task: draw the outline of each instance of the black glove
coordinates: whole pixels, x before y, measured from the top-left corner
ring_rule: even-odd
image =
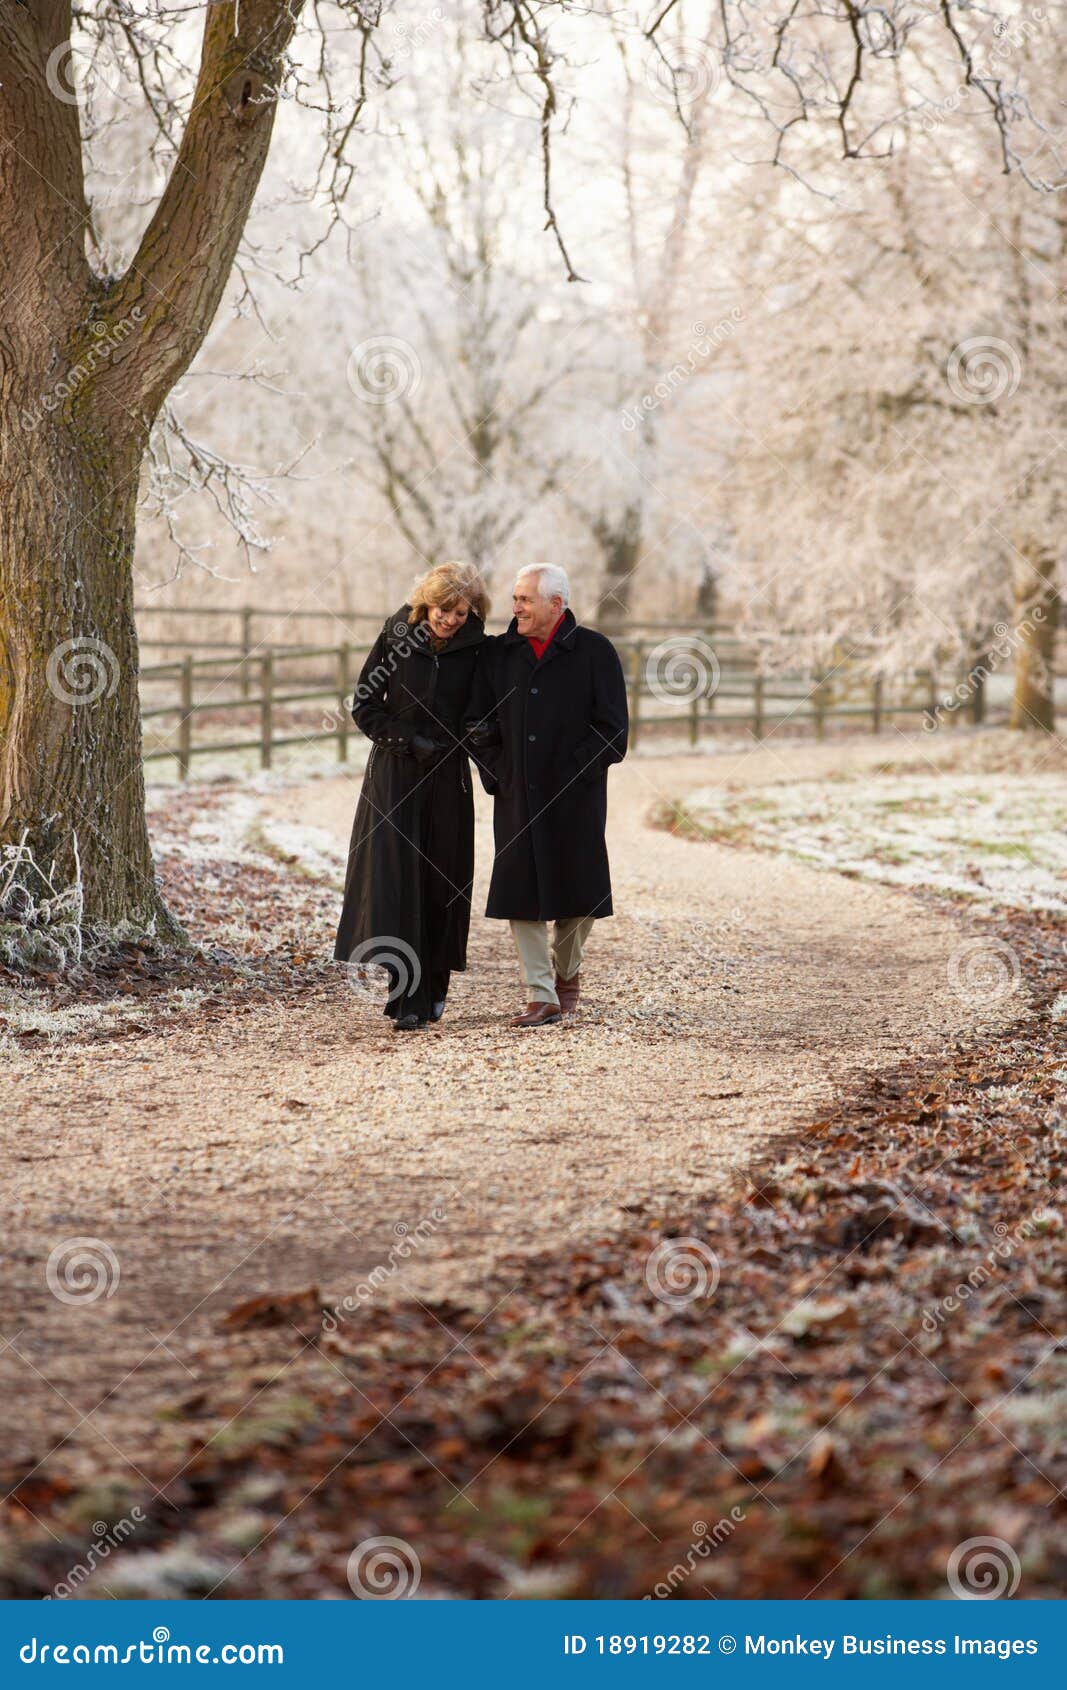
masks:
[[[482,721],[468,724],[466,730],[467,743],[476,750],[483,750],[499,742],[500,732],[497,723],[491,719],[486,719]]]
[[[449,749],[447,745],[428,736],[417,732],[412,735],[409,744],[409,751],[420,764],[427,764],[439,757]]]

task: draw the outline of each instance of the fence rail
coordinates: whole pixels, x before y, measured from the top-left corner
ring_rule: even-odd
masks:
[[[146,762],[175,760],[180,779],[188,779],[195,758],[254,752],[262,769],[270,769],[276,748],[333,743],[339,763],[348,760],[350,739],[358,733],[350,716],[351,691],[371,642],[366,640],[327,645],[272,645],[228,656],[194,656],[145,666],[140,674]],[[943,688],[955,684],[928,671],[888,681],[863,679],[846,665],[822,675],[762,673],[737,639],[710,631],[690,628],[669,642],[669,663],[663,641],[631,636],[615,640],[625,667],[631,720],[630,742],[635,748],[649,731],[671,727],[695,747],[709,733],[741,733],[758,741],[786,726],[811,731],[821,740],[832,723],[868,724],[875,734],[895,719],[937,714]],[[965,708],[970,720],[982,720],[985,700],[977,690]],[[643,626],[651,635],[679,625]],[[220,732],[229,722],[237,738]],[[965,712],[947,712],[950,722]]]
[[[173,649],[191,653],[215,651],[249,659],[267,646],[277,651],[297,650],[300,643],[269,632],[271,625],[294,623],[325,625],[337,633],[351,631],[355,640],[375,637],[384,619],[380,612],[322,609],[282,609],[251,605],[234,606],[166,607],[139,606],[137,613],[140,647],[147,651]],[[635,633],[692,633],[696,624],[693,619],[628,620],[627,631]],[[188,636],[188,622],[205,619],[216,625],[228,618],[231,631],[224,637]],[[727,625],[711,621],[699,625],[704,636],[729,641],[735,637]],[[178,624],[173,633],[165,632],[162,619],[176,619]]]

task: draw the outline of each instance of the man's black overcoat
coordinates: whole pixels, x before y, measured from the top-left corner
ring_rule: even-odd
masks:
[[[539,920],[610,916],[613,912],[605,835],[608,767],[625,757],[628,735],[627,688],[618,654],[606,636],[578,624],[569,610],[540,662],[513,622],[505,634],[487,639],[482,646],[476,691],[477,715],[499,727],[498,743],[475,753],[485,788],[495,796],[494,819],[496,853],[486,912],[492,918]]]

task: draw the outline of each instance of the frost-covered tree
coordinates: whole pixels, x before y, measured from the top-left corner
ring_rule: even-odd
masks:
[[[294,200],[308,209],[297,242],[297,276],[328,231],[345,228],[347,201],[374,91],[393,80],[397,51],[385,0],[240,0],[200,7],[164,0],[136,9],[118,0],[73,9],[70,0],[4,0],[0,17],[0,195],[2,287],[0,457],[0,841],[5,853],[0,888],[15,910],[73,884],[85,926],[160,929],[168,924],[154,880],[144,812],[132,568],[138,491],[151,441],[176,386],[202,345],[233,273],[240,293],[278,263],[266,244],[241,246],[282,98],[293,130],[318,136],[315,170],[283,195],[289,221]],[[520,77],[543,115],[534,137],[549,145],[556,89],[545,22],[561,8],[511,0],[482,0],[482,27],[499,52],[499,74]],[[164,456],[155,483],[164,496],[174,477]]]
[[[901,91],[901,113],[882,161],[820,199],[782,176],[756,208],[763,236],[753,255],[753,308],[738,346],[742,374],[729,403],[739,426],[728,500],[737,556],[732,589],[751,631],[784,657],[825,665],[856,645],[884,670],[1015,661],[1015,725],[1053,726],[1052,667],[1062,512],[1063,371],[1067,368],[1067,326],[1063,318],[1065,214],[1061,195],[1035,193],[1026,175],[1059,171],[1035,126],[1029,132],[1041,150],[1016,173],[1006,173],[996,130],[954,122],[971,91],[943,92],[921,65]],[[1052,14],[1028,12],[996,33],[991,19],[975,52],[989,76],[1025,76],[1034,101],[1055,101],[1062,58]]]
[[[454,556],[473,562],[490,578],[525,529],[525,545],[550,549],[556,537],[545,519],[546,500],[573,472],[560,428],[590,367],[595,318],[542,237],[538,209],[538,117],[517,87],[496,85],[491,104],[478,97],[494,76],[491,49],[474,31],[477,7],[460,5],[413,51],[411,74],[378,102],[383,129],[367,147],[372,180],[391,184],[388,197],[363,230],[347,274],[334,277],[336,318],[351,338],[346,384],[330,386],[331,414],[344,426],[354,484],[371,490],[384,502],[416,568]]]
[[[227,0],[197,8],[181,0],[96,0],[75,9],[68,0],[0,3],[0,300],[0,843],[4,899],[73,887],[84,925],[106,930],[124,922],[159,931],[167,922],[154,881],[144,814],[132,582],[137,497],[150,444],[176,387],[197,356],[229,284],[251,310],[264,270],[299,288],[327,235],[356,238],[348,200],[377,120],[375,95],[405,74],[392,0]],[[953,76],[969,90],[959,125],[988,124],[1009,166],[1022,165],[1012,119],[1026,113],[1022,94],[975,58],[974,39],[996,14],[953,0],[831,0],[817,7],[724,0],[706,38],[731,97],[746,106],[761,137],[749,155],[802,169],[809,129],[832,129],[836,152],[857,169],[878,155],[900,109],[902,76]],[[567,277],[579,274],[574,233],[561,225],[552,153],[576,96],[602,82],[596,59],[609,29],[628,28],[656,54],[683,123],[687,62],[670,43],[688,28],[689,6],[669,0],[653,8],[571,8],[559,0],[481,0],[481,28],[499,56],[477,97],[491,110],[502,85],[514,79],[532,113],[531,146],[541,162],[543,237]],[[286,142],[277,161],[279,239],[245,234],[283,100]],[[317,137],[314,170],[299,177],[306,134]],[[174,471],[163,455],[155,486],[164,498]],[[295,265],[277,257],[294,231]]]

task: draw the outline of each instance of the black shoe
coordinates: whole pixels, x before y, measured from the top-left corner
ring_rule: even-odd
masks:
[[[413,1012],[408,1012],[394,1019],[394,1032],[415,1030],[423,1024],[423,1019]]]
[[[440,1021],[443,1015],[445,1007],[445,999],[441,999],[433,1004],[428,1020],[435,1022]]]

